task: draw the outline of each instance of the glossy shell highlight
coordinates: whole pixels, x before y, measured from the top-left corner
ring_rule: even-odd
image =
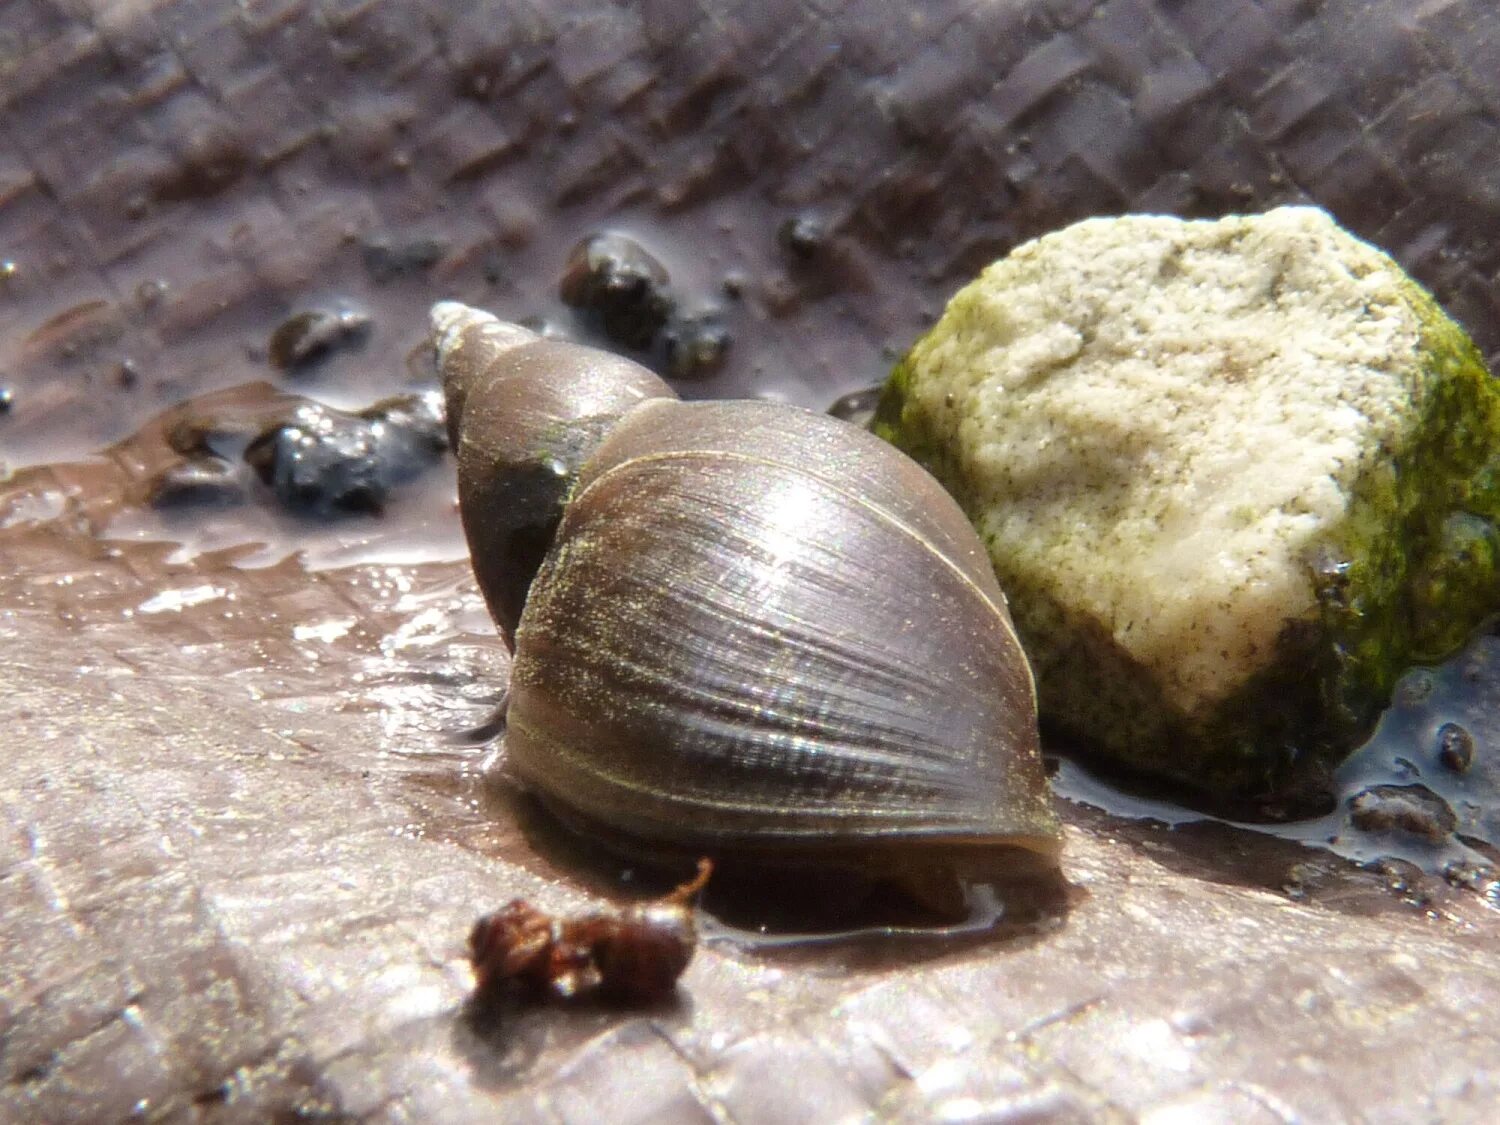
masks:
[[[1058,836],[1039,755],[1033,680],[982,548],[957,507],[924,471],[882,442],[836,420],[779,405],[748,402],[691,404],[658,400],[631,410],[604,441],[577,482],[552,549],[532,586],[518,629],[506,744],[515,771],[561,804],[629,836],[696,847],[739,845],[770,848],[909,842],[1010,845],[1055,856]]]

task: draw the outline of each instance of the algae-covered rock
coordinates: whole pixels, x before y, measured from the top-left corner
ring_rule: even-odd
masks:
[[[1368,730],[1397,676],[1413,662],[1444,656],[1500,601],[1499,393],[1469,339],[1389,257],[1348,235],[1316,208],[1284,208],[1265,215],[1202,223],[1147,216],[1091,220],[1019,247],[953,298],[941,320],[892,372],[877,415],[876,430],[930,466],[966,508],[986,542],[1037,671],[1044,717],[1120,764],[1221,796],[1280,792],[1319,776]]]

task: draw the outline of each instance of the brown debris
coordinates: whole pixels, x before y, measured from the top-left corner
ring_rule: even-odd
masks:
[[[593,995],[641,1005],[669,996],[694,953],[697,935],[690,901],[704,888],[712,872],[712,861],[700,858],[696,876],[660,899],[618,910],[567,918],[553,917],[523,899],[514,899],[498,911],[479,918],[469,936],[470,956],[476,975],[476,992],[482,997],[492,997],[512,981],[531,996],[570,1000]]]

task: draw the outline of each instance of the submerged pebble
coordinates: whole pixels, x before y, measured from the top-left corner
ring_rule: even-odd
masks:
[[[721,368],[732,339],[716,311],[712,311],[673,319],[662,333],[668,376],[675,379],[690,380],[706,377]]]
[[[670,290],[670,277],[665,267],[636,240],[617,233],[603,233],[586,238],[576,246],[568,258],[560,285],[560,296],[566,304],[597,316],[605,336],[628,349],[644,350],[651,346],[675,309],[676,302]]]
[[[1500,762],[1492,751],[1500,727],[1500,637],[1482,633],[1442,666],[1415,669],[1398,682],[1392,703],[1371,739],[1338,770],[1333,779],[1345,794],[1380,787],[1417,787],[1442,803],[1441,809],[1423,797],[1423,804],[1437,819],[1433,828],[1454,818],[1450,830],[1460,843],[1445,842],[1446,850],[1487,848],[1492,855],[1454,854],[1444,860],[1487,861],[1500,851]]]
[[[223,454],[222,446],[239,435],[241,439],[254,433],[253,426],[247,430],[247,423],[209,417],[195,414],[180,418],[167,427],[164,438],[169,447],[178,454],[190,458],[208,454]]]
[[[1472,735],[1459,723],[1447,722],[1439,728],[1437,737],[1439,762],[1449,770],[1461,773],[1467,771],[1472,763],[1474,754],[1474,741]]]
[[[245,459],[283,505],[293,510],[319,514],[381,510],[389,489],[377,469],[376,443],[365,420],[321,405],[311,404],[297,408],[291,421],[268,430],[252,441],[245,451]]]
[[[1362,831],[1371,833],[1400,832],[1415,836],[1434,844],[1440,844],[1448,838],[1457,826],[1457,817],[1446,801],[1423,785],[1379,785],[1365,789],[1352,798],[1349,805],[1351,823]]]
[[[368,316],[350,309],[311,309],[294,314],[281,323],[271,336],[268,347],[269,362],[278,369],[292,373],[305,371],[326,358],[335,351],[362,343],[369,333],[371,321]]]
[[[392,490],[429,466],[447,447],[441,404],[434,392],[387,399],[360,413],[349,413],[314,402],[297,406],[290,419],[265,430],[249,443],[243,457],[281,504],[292,511],[318,516],[355,512],[378,513],[383,509]]]

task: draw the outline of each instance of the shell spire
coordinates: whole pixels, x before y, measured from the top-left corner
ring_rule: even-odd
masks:
[[[548,547],[577,473],[602,438],[621,416],[649,398],[676,396],[653,372],[620,356],[548,338],[453,300],[434,304],[429,320],[447,407],[447,423],[458,463],[460,508],[476,574],[490,610],[507,642],[511,641],[530,582]]]

